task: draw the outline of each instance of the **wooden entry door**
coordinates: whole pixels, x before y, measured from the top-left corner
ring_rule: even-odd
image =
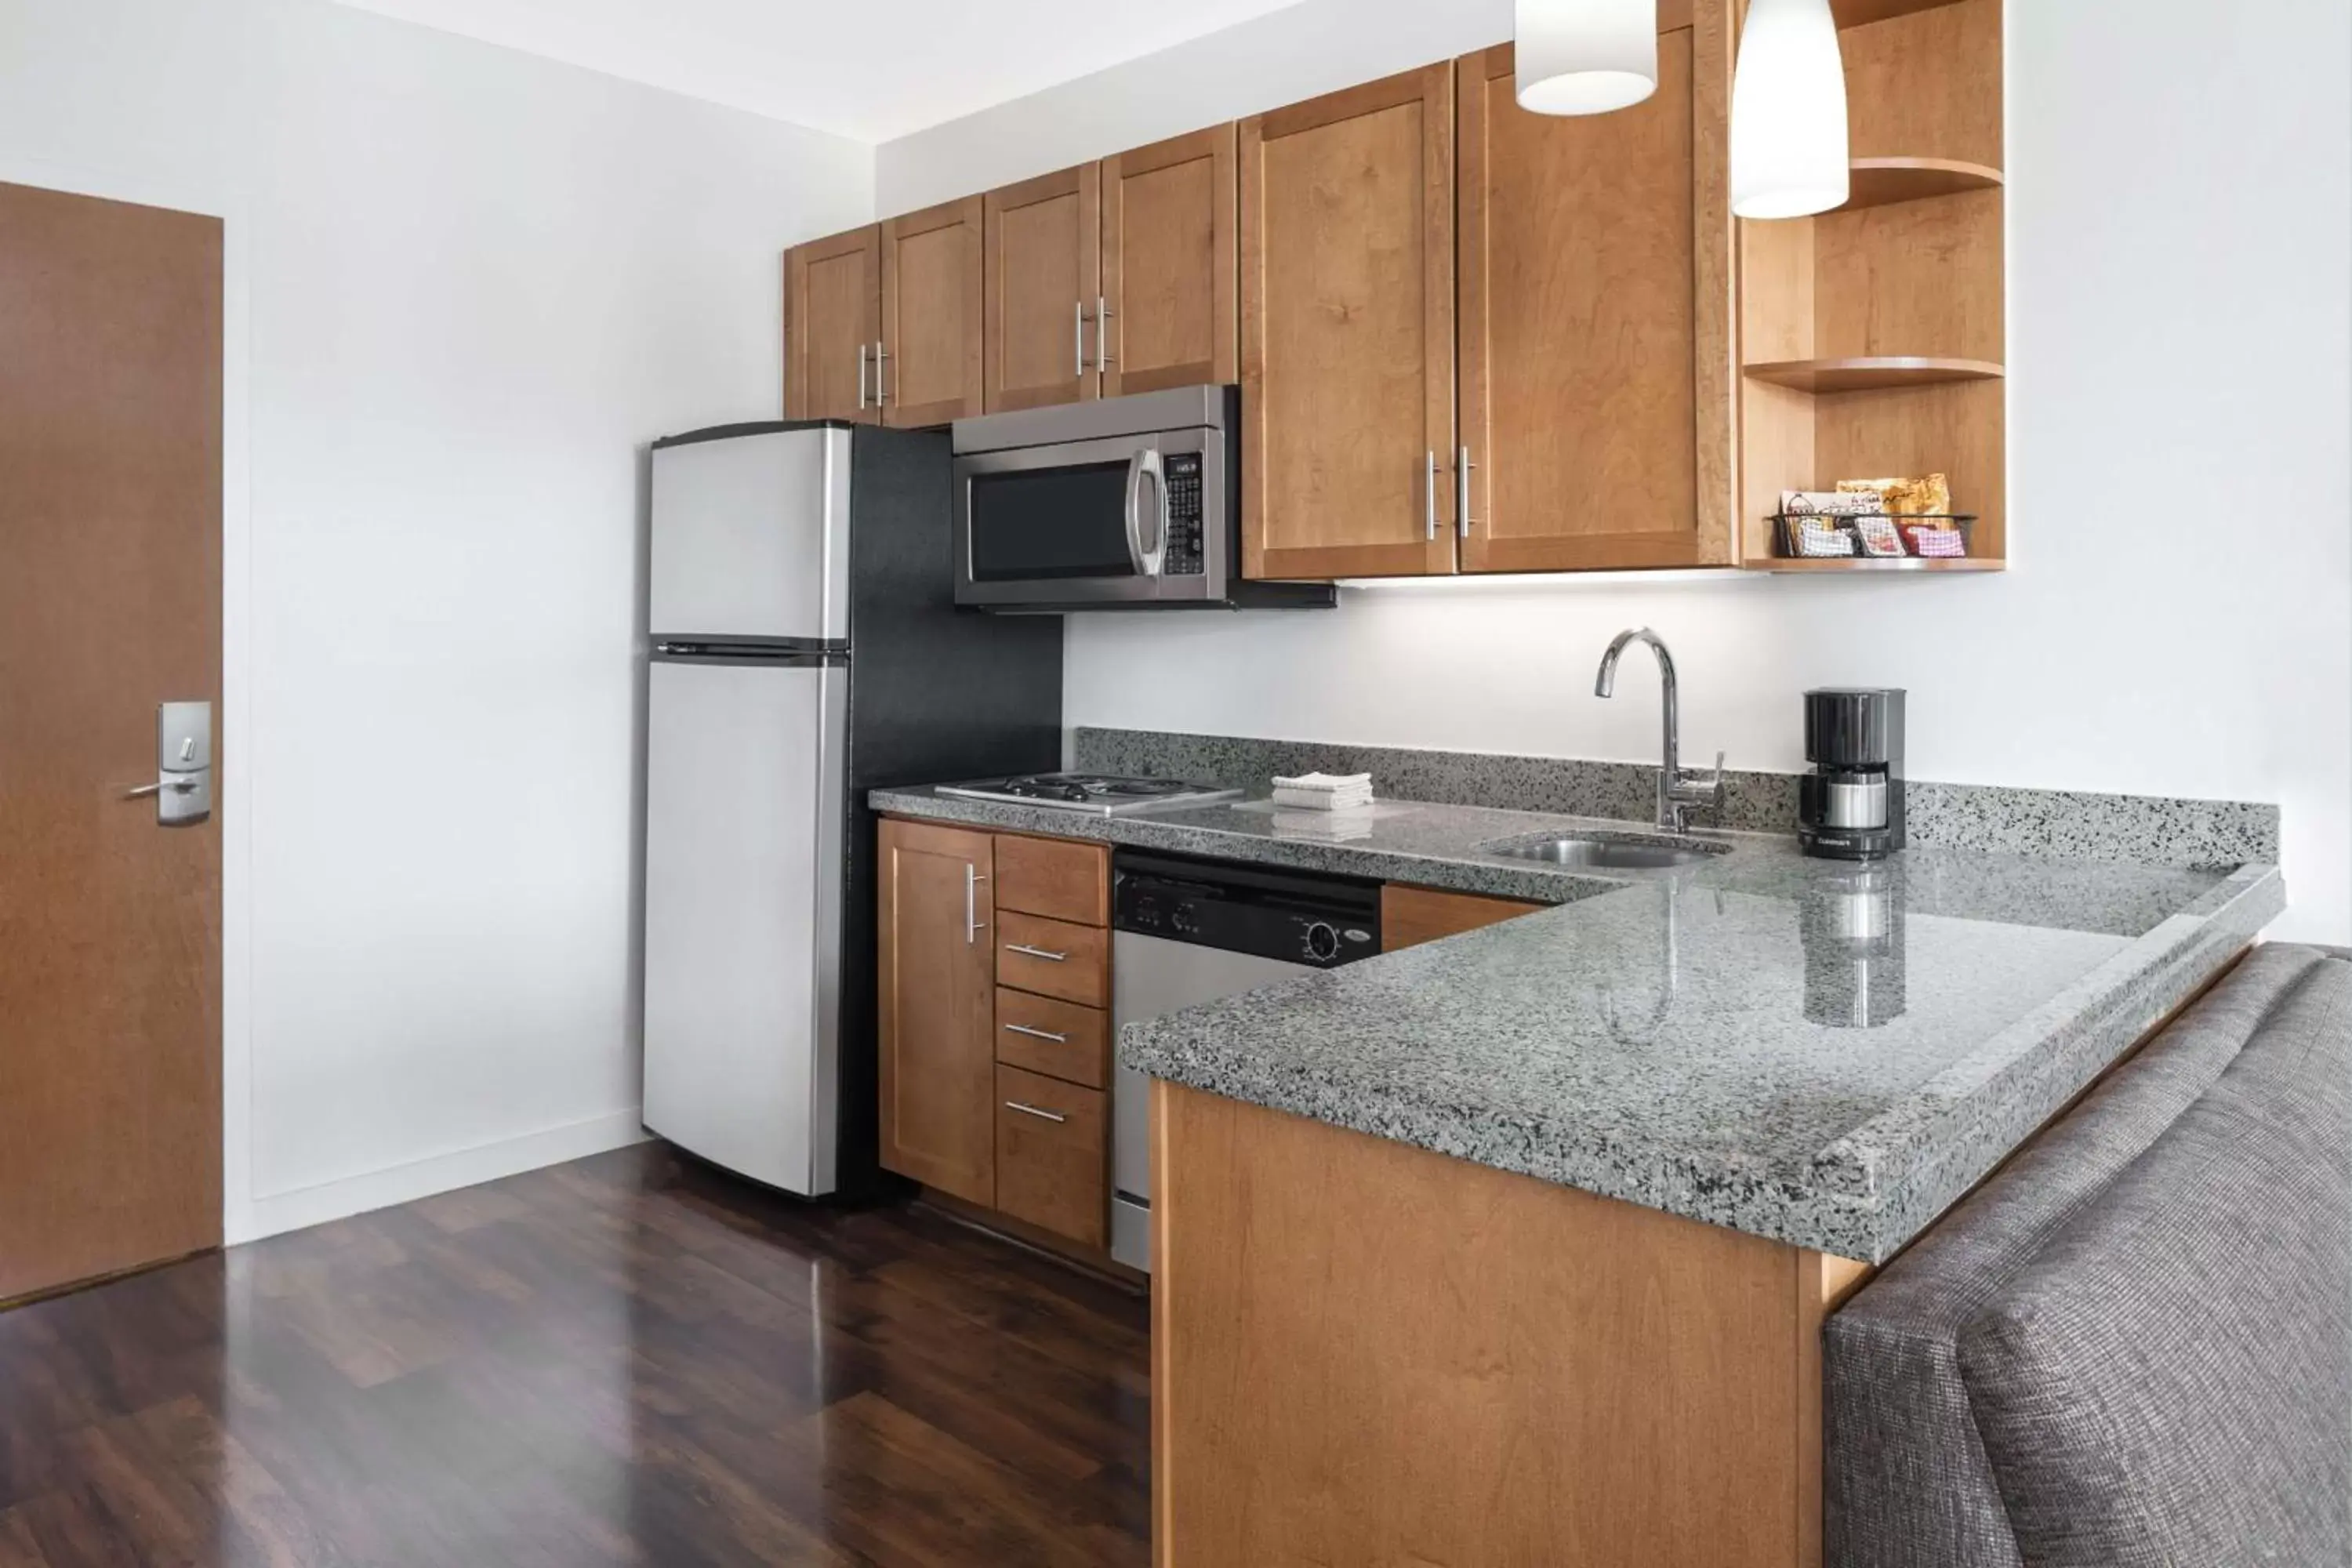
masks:
[[[125,789],[158,778],[157,704],[193,699],[220,704],[223,230],[214,218],[0,184],[0,1302],[213,1247],[221,1243],[221,858],[218,820],[164,828],[153,799],[125,799]]]

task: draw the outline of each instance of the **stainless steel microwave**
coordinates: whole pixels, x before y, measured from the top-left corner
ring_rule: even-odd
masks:
[[[1337,600],[1330,584],[1244,582],[1239,544],[1241,432],[1239,388],[1208,385],[958,420],[953,426],[956,602],[994,611],[1057,612],[1080,609],[1328,607]]]

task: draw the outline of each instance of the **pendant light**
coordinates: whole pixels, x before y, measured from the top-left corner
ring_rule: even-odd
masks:
[[[1850,168],[1845,83],[1837,30],[1828,0],[1751,0],[1739,44],[1730,110],[1729,164],[1732,211],[1742,218],[1776,219],[1808,216],[1842,206],[1849,197]]]
[[[1527,110],[1551,115],[1592,115],[1626,108],[1646,100],[1655,91],[1658,73],[1656,0],[1515,0],[1516,100]]]

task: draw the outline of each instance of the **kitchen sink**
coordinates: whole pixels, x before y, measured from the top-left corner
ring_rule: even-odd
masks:
[[[1490,842],[1477,846],[1479,853],[1507,858],[1534,861],[1563,867],[1598,869],[1660,869],[1697,863],[1728,852],[1730,845],[1710,840],[1587,835],[1546,835]]]

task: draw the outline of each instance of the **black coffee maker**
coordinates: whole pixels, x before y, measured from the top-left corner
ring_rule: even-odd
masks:
[[[1875,860],[1905,846],[1904,755],[1905,691],[1900,689],[1817,689],[1804,693],[1805,752],[1813,770],[1800,778],[1798,837],[1806,855],[1848,860]]]

